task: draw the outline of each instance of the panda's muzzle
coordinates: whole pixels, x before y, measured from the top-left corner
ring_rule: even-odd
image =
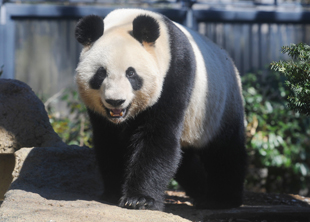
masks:
[[[111,105],[116,108],[108,109],[110,108],[105,107],[105,109],[106,109],[109,116],[109,117],[113,118],[117,118],[124,117],[127,111],[127,108],[123,109],[117,108],[118,107],[122,105],[125,101],[126,100],[118,100],[106,99],[106,102],[110,105]]]

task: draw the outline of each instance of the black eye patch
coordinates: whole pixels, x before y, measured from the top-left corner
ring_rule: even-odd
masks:
[[[128,79],[132,87],[135,91],[140,90],[143,84],[143,80],[136,72],[134,68],[130,67],[126,70],[126,76]]]
[[[106,77],[107,74],[105,69],[102,67],[100,67],[96,72],[94,76],[93,75],[89,82],[91,88],[94,89],[100,89],[100,87],[103,81]]]

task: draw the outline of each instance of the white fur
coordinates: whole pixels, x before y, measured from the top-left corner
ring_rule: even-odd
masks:
[[[126,108],[130,103],[131,105],[126,118],[133,117],[138,113],[156,103],[161,94],[162,86],[166,74],[168,70],[171,58],[170,55],[169,38],[166,27],[161,16],[158,14],[143,10],[130,9],[124,10],[117,10],[110,13],[104,20],[104,34],[90,47],[85,47],[82,51],[79,64],[76,70],[77,71],[76,80],[78,84],[81,97],[86,105],[90,108],[103,115],[107,115],[105,110],[101,104],[108,108],[113,108],[104,101],[107,99],[120,99],[125,101],[120,108]],[[145,43],[143,46],[128,33],[132,30],[132,21],[140,14],[145,15],[149,15],[155,18],[158,22],[160,26],[160,36],[156,41],[154,46]],[[99,90],[94,90],[89,87],[89,81],[96,71],[101,66],[107,69],[107,76]],[[134,91],[124,73],[129,67],[133,67],[143,80],[143,85],[140,90]],[[117,123],[124,121],[125,118],[113,119]]]

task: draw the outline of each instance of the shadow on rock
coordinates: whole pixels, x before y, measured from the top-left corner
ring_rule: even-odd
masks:
[[[17,162],[13,175],[16,178],[11,185],[10,190],[19,189],[39,194],[41,196],[47,199],[62,200],[74,200],[78,199],[91,200],[99,200],[103,190],[103,184],[96,162],[95,155],[92,149],[87,147],[69,146],[64,147],[50,147],[27,149],[22,149],[16,152],[16,161],[23,162],[23,156],[27,156],[22,164]],[[20,164],[21,170],[17,169]],[[26,155],[22,153],[26,151]]]

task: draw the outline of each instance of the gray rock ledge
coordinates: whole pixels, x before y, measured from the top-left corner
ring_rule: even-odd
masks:
[[[86,147],[70,146],[58,148],[58,147],[25,148],[21,149],[15,153],[16,159],[16,165],[13,173],[14,179],[9,190],[5,195],[5,199],[0,208],[0,221],[28,221],[37,222],[48,221],[53,222],[66,221],[103,221],[108,222],[116,221],[141,222],[139,221],[177,222],[190,221],[175,215],[157,211],[141,210],[130,210],[107,204],[100,201],[103,186],[92,149]]]

